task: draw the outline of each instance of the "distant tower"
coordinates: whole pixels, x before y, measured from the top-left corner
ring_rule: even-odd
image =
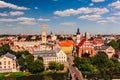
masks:
[[[80,34],[80,31],[78,27],[77,30],[76,35]]]
[[[76,44],[78,44],[80,42],[81,38],[81,36],[79,28],[77,28],[76,37]]]
[[[46,29],[46,25],[42,25],[42,43],[46,43],[46,36],[47,38]]]
[[[91,33],[87,32],[85,33],[85,37],[87,40],[90,39],[90,34]]]

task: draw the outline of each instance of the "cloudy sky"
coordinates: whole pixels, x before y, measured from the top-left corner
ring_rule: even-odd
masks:
[[[47,26],[47,31],[49,34],[52,30],[53,33],[68,33],[75,34],[78,27],[80,28],[81,33],[88,32],[92,33],[93,34],[110,34],[108,33],[119,34],[120,32],[120,1],[118,0],[0,0],[0,34],[41,34],[41,26],[42,24],[46,24]]]

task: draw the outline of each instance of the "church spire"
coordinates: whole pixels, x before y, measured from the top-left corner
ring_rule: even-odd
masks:
[[[80,34],[80,31],[78,27],[77,29],[77,33],[75,34]]]

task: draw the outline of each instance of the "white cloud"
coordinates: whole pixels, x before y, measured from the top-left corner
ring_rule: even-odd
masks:
[[[117,9],[120,9],[120,1],[115,1],[117,2],[114,2],[108,5],[109,6],[113,7]]]
[[[9,8],[17,10],[28,10],[29,8],[24,7],[20,7],[16,5],[2,1],[0,1],[0,8]]]
[[[60,23],[60,25],[67,26],[75,26],[77,24],[74,22],[62,22],[64,23]]]
[[[38,21],[50,21],[50,19],[40,18],[39,17]]]
[[[108,17],[97,21],[97,23],[104,24],[113,23],[117,23],[117,18],[115,17]]]
[[[16,11],[14,12],[10,12],[8,13],[12,16],[16,16],[23,15],[25,13],[20,11]]]
[[[109,12],[110,11],[106,8],[92,8],[92,12],[96,14],[104,14]]]
[[[79,8],[76,10],[72,9],[68,9],[63,11],[55,11],[54,14],[58,16],[67,16],[81,14],[91,14],[89,13],[98,14],[104,14],[110,11],[106,8],[86,8],[82,7],[84,8]]]
[[[0,18],[0,22],[12,22],[19,21],[17,19],[13,19],[5,18]]]
[[[90,3],[89,6],[94,6],[94,4],[92,3]]]
[[[100,2],[104,2],[106,0],[92,0],[92,2],[97,2],[95,3]]]
[[[27,25],[33,25],[37,24],[35,18],[30,18],[24,17],[20,17],[16,19],[8,18],[0,18],[0,22],[16,22],[20,24]]]
[[[35,7],[33,8],[37,10],[38,8],[39,7]]]
[[[83,19],[93,21],[95,21],[102,18],[101,17],[100,15],[86,15],[84,16],[80,16],[79,19]]]
[[[35,18],[29,18],[25,17],[21,17],[16,19],[20,21],[19,24],[28,25],[33,25],[37,24],[35,20]]]
[[[8,14],[4,13],[0,13],[0,16],[8,16]]]
[[[35,25],[37,23],[34,21],[21,21],[23,22],[19,22],[19,24],[28,25]]]
[[[35,18],[30,18],[24,17],[21,17],[17,18],[17,20],[22,21],[35,21]]]
[[[112,15],[120,16],[120,12],[117,12]]]

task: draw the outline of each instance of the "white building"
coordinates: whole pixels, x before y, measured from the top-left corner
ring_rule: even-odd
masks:
[[[78,45],[81,40],[82,36],[82,34],[80,34],[80,31],[78,27],[76,34],[76,44]]]
[[[87,40],[90,39],[90,34],[91,33],[87,32],[85,33],[85,37]]]
[[[0,73],[5,72],[16,72],[17,71],[16,68],[16,56],[9,53],[6,54],[1,56],[0,57]]]
[[[66,67],[67,65],[67,56],[62,50],[58,48],[59,49],[54,50],[50,50],[38,51],[34,51],[34,55],[33,53],[35,59],[38,57],[42,57],[44,62],[44,65],[47,69],[49,62],[54,61],[60,63],[65,64]]]

